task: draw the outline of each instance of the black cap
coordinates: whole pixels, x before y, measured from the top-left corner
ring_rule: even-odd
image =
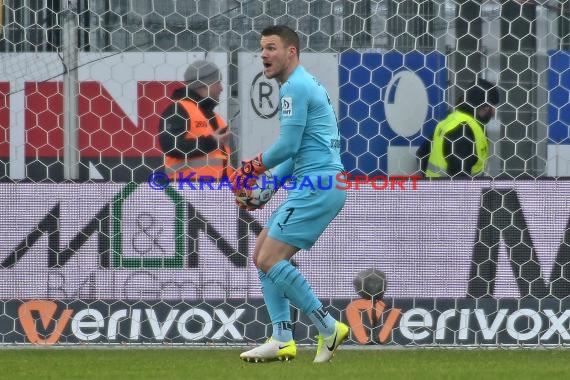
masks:
[[[486,80],[481,78],[476,78],[478,79],[470,84],[465,91],[465,103],[474,108],[475,109],[485,104],[496,106],[499,104],[499,92],[495,84]]]

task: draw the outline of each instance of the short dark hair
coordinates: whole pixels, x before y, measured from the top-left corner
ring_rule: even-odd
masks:
[[[457,108],[462,110],[472,115],[476,109],[484,105],[490,105],[496,107],[500,102],[499,90],[495,84],[482,78],[478,78],[469,84],[457,101]]]
[[[494,106],[499,105],[499,93],[497,88],[494,83],[481,78],[477,78],[477,80],[471,83],[466,91],[466,99],[472,106],[476,108],[484,104],[488,104]]]
[[[267,36],[276,35],[280,37],[286,46],[292,46],[296,48],[298,57],[300,52],[299,50],[300,46],[300,42],[298,34],[291,28],[285,25],[274,25],[266,27],[262,30],[261,35],[267,37]]]

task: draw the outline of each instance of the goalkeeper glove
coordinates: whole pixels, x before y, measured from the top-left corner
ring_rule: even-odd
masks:
[[[240,209],[248,211],[253,211],[264,208],[265,204],[260,204],[262,205],[257,206],[246,204],[236,198],[235,201],[236,204]]]
[[[232,186],[232,190],[235,194],[240,191],[240,189],[244,187],[244,179],[247,177],[258,177],[264,173],[268,169],[263,165],[262,158],[262,154],[260,153],[254,158],[250,160],[242,161],[241,167],[234,172],[230,179]],[[248,178],[248,186],[255,186],[255,178]]]

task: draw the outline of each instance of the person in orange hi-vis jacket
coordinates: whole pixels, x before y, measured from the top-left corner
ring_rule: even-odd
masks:
[[[165,172],[171,180],[183,180],[198,181],[207,178],[212,181],[217,181],[232,175],[233,170],[230,164],[231,151],[229,146],[230,134],[226,121],[213,109],[218,105],[222,90],[220,70],[215,64],[204,60],[198,60],[189,65],[184,75],[185,86],[174,91],[172,95],[173,103],[166,108],[161,116],[159,138],[160,145],[165,155],[164,160]]]

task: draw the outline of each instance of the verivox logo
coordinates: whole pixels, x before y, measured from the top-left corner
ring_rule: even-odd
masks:
[[[346,315],[352,331],[354,340],[360,344],[375,343],[397,345],[472,345],[489,344],[526,345],[549,344],[559,345],[570,341],[570,307],[567,303],[553,297],[541,299],[446,299],[442,298],[386,299],[375,303],[373,308],[370,300],[359,299],[347,304]]]
[[[62,333],[69,322],[73,313],[72,309],[64,309],[58,319],[56,313],[58,306],[54,301],[44,300],[32,300],[22,304],[18,310],[19,320],[29,341],[34,344],[44,344],[49,345],[57,343]],[[46,338],[41,338],[38,329],[38,322],[33,313],[38,312],[43,331],[47,331],[48,327],[53,323],[55,323],[52,333]]]
[[[366,344],[370,342],[373,329],[375,328],[386,308],[385,302],[377,301],[373,308],[372,300],[359,299],[351,302],[346,309],[346,316],[352,331],[353,336],[356,341],[361,344]],[[386,343],[390,337],[390,335],[401,315],[401,309],[392,307],[389,311],[378,334],[378,343]],[[364,315],[367,315],[370,327],[368,333],[363,320]]]
[[[218,341],[243,341],[244,331],[239,320],[246,311],[245,308],[224,305],[220,307],[209,307],[197,308],[190,305],[179,307],[177,303],[170,305],[162,303],[153,308],[142,304],[132,304],[118,303],[117,307],[109,308],[109,303],[102,301],[87,304],[79,300],[67,307],[62,303],[49,300],[33,300],[21,304],[17,310],[17,318],[20,322],[26,339],[33,344],[51,345],[62,341],[66,343],[87,342],[103,343],[108,342],[140,342],[151,341],[155,342]]]

